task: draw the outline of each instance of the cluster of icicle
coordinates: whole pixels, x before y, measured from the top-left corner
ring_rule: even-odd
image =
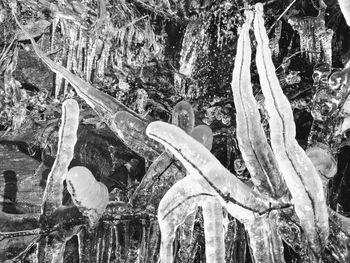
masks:
[[[331,47],[333,35],[333,30],[326,28],[325,19],[325,9],[320,9],[318,17],[311,17],[297,18],[293,17],[289,19],[289,23],[293,28],[294,30],[298,31],[300,38],[300,51],[305,52],[305,56],[309,58],[310,63],[315,63],[321,60],[321,57],[326,63],[332,64],[332,51]]]
[[[193,215],[199,205],[203,209],[206,262],[225,262],[225,252],[223,218],[223,208],[244,224],[250,239],[250,246],[254,262],[284,262],[282,239],[277,231],[279,213],[291,203],[297,216],[315,261],[319,258],[326,245],[329,233],[328,214],[322,182],[318,172],[320,165],[311,161],[305,152],[298,144],[295,138],[295,126],[291,107],[279,84],[271,57],[268,38],[264,24],[262,3],[257,3],[254,11],[246,11],[246,20],[243,26],[238,40],[236,57],[232,80],[232,87],[236,111],[237,137],[240,149],[247,168],[250,172],[255,189],[251,189],[232,174],[213,156],[207,148],[190,136],[183,130],[173,125],[158,121],[148,125],[146,132],[149,137],[164,145],[187,169],[187,176],[177,182],[165,195],[159,204],[158,217],[161,233],[161,241],[160,262],[173,262],[173,243],[177,228]],[[269,119],[271,134],[271,147],[268,143],[261,123],[257,104],[253,95],[250,76],[251,56],[251,44],[249,32],[254,20],[254,36],[257,42],[256,62]],[[310,157],[314,154],[311,150]]]

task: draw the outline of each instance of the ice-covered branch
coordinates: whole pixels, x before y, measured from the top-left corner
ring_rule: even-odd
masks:
[[[274,155],[264,133],[256,100],[253,95],[250,73],[251,55],[251,47],[249,34],[249,30],[254,16],[252,12],[246,12],[246,21],[242,28],[237,46],[237,52],[235,60],[235,65],[231,83],[236,111],[236,116],[237,138],[241,152],[247,168],[251,175],[254,184],[260,191],[276,197],[280,197],[286,193],[286,186],[280,172]]]
[[[328,234],[328,213],[321,179],[317,171],[311,161],[303,150],[298,144],[295,138],[295,125],[291,107],[289,101],[283,93],[275,73],[275,68],[272,61],[269,46],[269,42],[264,24],[263,13],[263,6],[257,3],[254,24],[254,32],[258,44],[257,48],[256,59],[257,67],[260,79],[260,83],[265,97],[266,107],[270,118],[269,121],[271,132],[271,144],[282,174],[291,193],[296,212],[301,221],[301,225],[307,236],[311,247],[317,257],[326,245]]]

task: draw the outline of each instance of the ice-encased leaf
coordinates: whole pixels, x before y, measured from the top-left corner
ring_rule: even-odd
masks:
[[[265,99],[265,104],[270,118],[269,121],[271,132],[271,145],[280,169],[292,196],[292,200],[297,214],[300,220],[301,225],[307,237],[315,256],[319,256],[326,244],[329,231],[328,222],[328,213],[322,183],[317,171],[310,160],[295,139],[295,124],[291,107],[279,84],[271,57],[271,53],[268,45],[269,41],[264,24],[263,13],[263,5],[259,3],[255,5],[256,13],[254,23],[254,31],[257,42],[256,62],[262,89]]]
[[[85,167],[81,166],[77,166],[70,169],[67,174],[66,179],[67,184],[67,188],[71,196],[74,203],[83,214],[89,218],[89,222],[91,227],[95,225],[98,221],[102,215],[106,208],[109,201],[109,195],[107,187],[102,183],[97,181],[93,175],[90,170]]]
[[[130,113],[125,111],[120,111],[115,114],[114,122],[119,132],[119,135],[127,146],[132,150],[142,157],[150,161],[154,161],[160,154],[164,149],[164,147],[155,141],[147,137],[145,133],[147,123],[137,118]]]
[[[188,133],[189,133],[193,130],[195,122],[195,118],[193,109],[191,105],[186,101],[182,101],[178,103],[177,103],[173,109],[172,114],[172,124],[176,125],[184,130]]]

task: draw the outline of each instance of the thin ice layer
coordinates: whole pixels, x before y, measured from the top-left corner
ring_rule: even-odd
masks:
[[[321,180],[315,168],[310,160],[295,139],[295,126],[291,107],[288,100],[283,93],[275,73],[275,68],[272,61],[269,46],[269,42],[264,25],[263,12],[263,5],[260,3],[256,5],[256,13],[254,23],[254,32],[258,45],[257,47],[256,60],[261,86],[265,97],[266,107],[270,118],[269,121],[271,132],[271,144],[281,171],[288,187],[292,195],[295,210],[301,222],[302,227],[308,238],[311,248],[317,256],[323,249],[326,244],[328,235],[328,214]]]
[[[49,215],[62,204],[63,190],[63,182],[68,171],[68,167],[73,157],[75,144],[77,140],[77,131],[79,123],[79,104],[73,99],[69,99],[63,102],[62,107],[61,125],[59,130],[58,139],[58,146],[57,155],[54,163],[48,176],[47,183],[44,193],[42,207],[42,214]]]
[[[251,53],[249,31],[253,18],[253,12],[246,11],[246,21],[243,26],[237,44],[237,52],[235,60],[235,64],[231,83],[236,111],[236,116],[237,138],[241,152],[247,168],[251,175],[254,184],[262,192],[278,197],[282,196],[286,191],[285,184],[279,171],[277,163],[272,151],[267,141],[261,122],[260,115],[258,110],[257,103],[253,95],[250,73]]]
[[[195,118],[193,109],[191,105],[186,101],[181,101],[177,103],[173,109],[172,114],[172,123],[177,126],[189,133],[193,130],[195,122]]]

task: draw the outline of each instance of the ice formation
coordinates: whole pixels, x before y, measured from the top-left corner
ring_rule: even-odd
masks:
[[[308,239],[310,245],[316,256],[322,251],[326,244],[328,236],[328,213],[322,183],[317,171],[311,161],[303,150],[298,144],[295,138],[295,130],[296,130],[291,107],[287,98],[283,93],[275,73],[275,68],[271,59],[271,53],[268,46],[268,38],[264,24],[262,4],[257,4],[254,25],[254,33],[258,44],[257,46],[256,61],[261,85],[265,98],[265,104],[270,118],[269,121],[271,132],[271,145],[281,172],[291,193],[294,206],[302,227]]]
[[[172,244],[176,228],[185,221],[186,217],[194,212],[198,205],[201,206],[202,202],[212,203],[213,197],[221,203],[227,210],[232,215],[242,222],[250,221],[254,219],[254,213],[263,214],[278,207],[285,206],[280,202],[252,190],[233,175],[201,144],[191,137],[178,127],[165,123],[157,121],[149,124],[146,131],[147,135],[165,145],[182,163],[188,171],[188,175],[183,179],[177,182],[165,195],[159,204],[158,213],[158,219],[161,227],[162,237],[162,242],[160,255],[162,262],[171,262],[172,258]],[[221,261],[209,261],[212,262],[223,262]],[[214,219],[217,215],[213,214]]]
[[[242,155],[246,165],[251,175],[255,186],[260,190],[273,196],[282,196],[285,191],[285,185],[282,179],[274,156],[265,136],[260,117],[256,100],[253,95],[250,75],[251,53],[249,31],[253,18],[253,13],[246,11],[246,21],[242,28],[238,43],[234,69],[231,83],[236,111],[236,116],[237,138]]]
[[[77,132],[79,121],[79,105],[75,100],[70,99],[63,102],[62,107],[62,122],[59,130],[57,155],[54,163],[48,176],[47,183],[43,197],[42,214],[49,216],[57,208],[62,205],[63,189],[63,182],[68,171],[68,167],[73,157],[75,144],[77,140]]]
[[[120,136],[128,147],[141,156],[147,160],[154,161],[164,149],[163,147],[153,140],[147,137],[145,133],[147,123],[134,116],[126,111],[120,111],[115,114],[114,120],[114,124],[118,131]]]
[[[146,126],[148,122],[145,118],[143,118],[111,96],[100,91],[76,75],[71,72],[61,65],[53,61],[40,50],[33,38],[25,30],[21,24],[20,24],[15,15],[15,11],[13,9],[13,14],[19,27],[26,33],[32,44],[34,50],[37,55],[53,72],[67,80],[72,86],[78,95],[95,111],[114,133],[122,139],[124,138],[123,134],[123,130],[118,129],[114,121],[115,114],[120,111],[128,112],[133,119],[130,121],[137,122],[138,127],[141,125]],[[142,134],[138,135],[133,137],[134,141],[140,140],[136,143],[142,144],[144,138]],[[162,151],[163,149],[155,155],[155,153],[143,155],[147,160],[148,156],[153,161],[155,156],[157,157]],[[126,143],[128,145],[127,140]]]
[[[350,2],[347,0],[338,0],[341,11],[343,14],[346,21],[349,26],[350,26]]]
[[[314,83],[313,85],[318,88],[322,88],[326,87],[328,82],[328,78],[331,72],[331,66],[327,63],[322,62],[316,64],[313,69],[313,74],[312,76]]]
[[[255,6],[254,30],[257,46],[256,63],[268,113],[271,132],[271,149],[267,141],[260,120],[257,105],[253,96],[250,81],[250,64],[251,56],[249,30],[254,16],[252,12],[246,12],[246,20],[239,37],[232,86],[237,114],[237,135],[243,158],[251,175],[254,185],[260,191],[254,191],[231,174],[206,148],[177,127],[161,122],[154,122],[148,125],[146,132],[148,136],[164,145],[187,169],[188,175],[176,183],[165,195],[159,204],[158,215],[162,239],[160,257],[160,262],[172,262],[173,252],[173,245],[176,229],[195,213],[197,206],[202,206],[204,219],[211,218],[211,227],[205,225],[207,262],[224,262],[224,255],[222,207],[226,208],[229,213],[245,224],[250,240],[250,246],[255,262],[283,262],[283,245],[277,229],[279,212],[272,208],[285,207],[285,199],[288,198],[287,187],[291,194],[295,210],[315,257],[319,257],[325,246],[328,236],[328,214],[321,179],[315,167],[295,139],[295,126],[290,104],[280,88],[271,57],[263,16],[263,7],[260,3]],[[270,210],[269,217],[264,213]],[[273,197],[281,199],[276,201]]]
[[[209,150],[211,150],[213,141],[213,135],[212,131],[210,127],[206,125],[197,125],[190,133],[190,135],[195,139],[201,143]]]
[[[181,165],[173,158],[172,154],[165,150],[151,165],[147,171],[140,184],[131,197],[130,202],[133,206],[139,209],[146,209],[155,212],[161,199],[169,188],[185,176],[185,172]],[[181,101],[173,108],[173,123],[177,125],[186,132],[190,132],[190,135],[209,149],[212,147],[213,135],[211,129],[206,125],[199,125],[193,128],[194,124],[194,113],[191,105],[185,101]],[[123,114],[121,111],[117,116]]]
[[[97,181],[91,172],[85,167],[81,166],[77,166],[70,169],[67,174],[66,179],[67,184],[67,188],[71,196],[74,203],[82,213],[84,215],[88,217],[90,226],[93,227],[98,221],[102,215],[104,211],[107,206],[109,199],[109,195],[107,187],[102,183]]]
[[[319,143],[317,144],[312,146],[305,151],[307,155],[310,159],[317,170],[321,176],[321,178],[327,181],[327,183],[329,179],[333,178],[337,171],[337,163],[332,154],[329,150],[328,146]]]
[[[186,101],[182,101],[178,103],[177,103],[174,108],[172,112],[172,122],[173,124],[178,126],[184,130],[188,133],[190,133],[194,127],[195,121],[194,112],[192,106]]]
[[[293,27],[294,30],[298,31],[300,38],[300,51],[307,53],[305,54],[309,59],[310,63],[315,62],[322,60],[332,66],[332,53],[331,44],[333,35],[333,31],[331,29],[327,29],[325,23],[325,10],[321,9],[317,17],[309,17],[297,18],[293,17],[288,20],[289,24]]]

